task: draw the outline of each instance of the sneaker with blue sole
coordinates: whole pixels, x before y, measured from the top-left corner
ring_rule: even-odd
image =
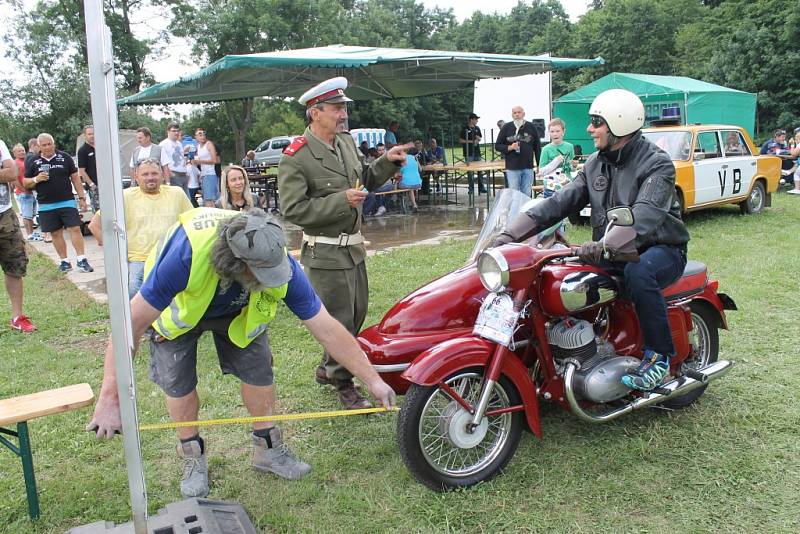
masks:
[[[65,260],[61,260],[59,267],[59,270],[63,273],[65,273],[72,270],[72,266],[70,262]]]
[[[89,265],[88,260],[84,258],[84,259],[77,261],[77,266],[82,272],[87,273],[93,272],[95,270]]]
[[[669,358],[650,350],[645,350],[644,358],[638,368],[621,377],[622,384],[629,388],[641,391],[650,391],[661,385],[669,375]]]

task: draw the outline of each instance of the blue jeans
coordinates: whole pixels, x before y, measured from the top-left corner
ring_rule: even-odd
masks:
[[[377,196],[375,193],[391,191],[395,188],[394,184],[391,180],[387,180],[385,183],[373,192],[369,192],[367,197],[364,201],[362,208],[362,212],[366,216],[372,215],[380,206],[385,206],[385,195]]]
[[[145,262],[139,261],[128,262],[128,285],[129,299],[133,298],[139,290],[143,282]]]
[[[638,263],[627,262],[624,267],[624,277],[626,288],[635,306],[643,334],[644,348],[672,357],[675,353],[667,315],[667,304],[660,290],[679,280],[687,263],[685,248],[666,245],[654,245],[642,253]]]
[[[511,170],[507,170],[505,171],[508,184],[508,188],[511,189],[517,190],[530,197],[531,196],[533,180],[533,169]]]

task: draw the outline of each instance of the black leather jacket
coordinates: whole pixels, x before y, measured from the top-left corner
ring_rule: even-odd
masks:
[[[591,208],[592,239],[596,241],[603,237],[607,223],[606,211],[612,207],[627,206],[632,208],[634,216],[634,227],[637,235],[635,244],[640,253],[655,244],[663,244],[683,246],[689,241],[689,234],[681,219],[680,208],[675,195],[675,168],[668,155],[637,132],[629,142],[619,151],[608,152],[604,151],[592,154],[574,180],[544,202],[538,203],[525,213],[535,221],[539,229],[546,228],[589,204]]]

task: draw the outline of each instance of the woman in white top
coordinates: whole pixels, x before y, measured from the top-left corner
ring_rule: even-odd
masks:
[[[219,181],[216,175],[214,166],[218,161],[218,157],[213,143],[209,142],[204,129],[198,128],[194,134],[198,144],[198,149],[196,158],[190,163],[194,165],[200,165],[201,182],[203,201],[205,207],[214,207],[220,193],[219,188]]]

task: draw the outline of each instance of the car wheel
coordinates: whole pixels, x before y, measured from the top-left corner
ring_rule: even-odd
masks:
[[[752,188],[748,198],[740,203],[740,209],[743,214],[753,214],[762,212],[766,203],[766,194],[763,182],[759,181],[756,181]]]

